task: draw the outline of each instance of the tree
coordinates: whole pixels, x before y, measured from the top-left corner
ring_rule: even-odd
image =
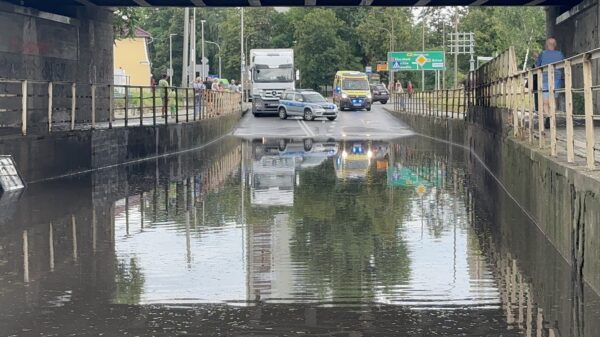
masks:
[[[337,18],[333,10],[320,8],[318,9],[311,9],[301,20],[294,24],[296,44],[296,64],[301,74],[301,83],[303,87],[317,88],[320,85],[324,85],[332,83],[336,71],[346,69],[360,69],[361,66],[356,56],[352,54],[348,43],[342,40],[339,30],[345,28],[341,21]]]
[[[113,16],[113,24],[114,38],[117,39],[129,38],[134,36],[136,26],[139,24],[141,17],[139,11],[134,8],[126,7],[118,8],[114,11]]]

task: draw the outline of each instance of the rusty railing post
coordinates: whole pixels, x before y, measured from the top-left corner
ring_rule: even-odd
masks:
[[[548,67],[548,92],[550,123],[550,144],[551,156],[557,156],[556,141],[556,111],[555,88],[555,66],[551,63]]]
[[[175,89],[175,122],[178,123],[179,123],[179,106],[178,101],[179,97],[178,92],[179,91],[177,87]]]
[[[542,148],[544,147],[544,134],[543,136],[544,128],[543,95],[543,72],[540,67],[537,71],[537,80],[538,84],[537,88],[538,104],[538,127],[539,147]]]
[[[52,128],[53,100],[53,82],[49,82],[48,85],[48,132],[50,133],[52,132]]]
[[[566,134],[567,160],[570,164],[574,162],[574,145],[573,112],[572,82],[572,76],[571,61],[567,60],[564,63],[565,85],[565,99],[566,121]]]
[[[91,129],[95,129],[96,121],[96,86],[97,85],[93,84],[91,86]]]
[[[140,87],[140,96],[139,100],[140,100],[139,106],[140,116],[140,126],[143,126],[143,120],[144,116],[143,109],[144,105],[143,104],[144,96],[143,91],[143,87]]]
[[[71,88],[72,99],[71,100],[71,130],[74,130],[75,126],[76,110],[76,84],[77,83],[73,82]]]
[[[127,86],[125,86],[125,90],[124,91],[125,95],[124,100],[124,126],[127,127],[128,127],[128,122],[129,98],[129,87]]]
[[[22,110],[22,118],[21,128],[22,134],[23,136],[27,135],[27,130],[28,108],[28,81],[24,79],[21,83],[22,104],[21,108]]]
[[[109,92],[109,129],[112,129],[114,108],[114,86],[109,84],[108,86]]]
[[[587,166],[590,170],[595,168],[595,153],[594,149],[595,143],[594,127],[593,112],[592,71],[591,58],[591,54],[585,54],[583,62],[583,74],[584,96],[585,118],[586,144],[586,152]]]
[[[152,113],[153,125],[155,128],[156,124],[156,88],[154,87],[153,86],[151,90],[152,94]]]

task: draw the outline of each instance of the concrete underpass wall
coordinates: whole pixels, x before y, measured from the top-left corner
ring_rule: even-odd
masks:
[[[503,213],[506,208],[499,200],[505,200],[504,192],[497,183],[475,159],[476,154],[502,183],[510,193],[534,220],[539,228],[560,254],[573,268],[575,277],[581,272],[586,282],[600,295],[600,179],[593,177],[591,173],[556,161],[546,153],[506,135],[507,131],[502,129],[502,120],[508,114],[500,109],[489,110],[474,109],[469,115],[469,121],[455,120],[446,121],[423,116],[395,114],[418,132],[467,146],[471,151],[471,161],[472,177],[481,191],[481,197],[486,205],[490,205],[489,212],[498,225],[511,220]]]
[[[81,83],[77,88],[77,120],[90,120],[91,110],[90,83],[109,84],[113,82],[113,43],[112,13],[104,8],[81,6],[60,6],[62,15],[41,12],[32,8],[17,6],[0,0],[0,74],[0,78],[21,80],[60,81]],[[47,132],[47,85],[30,83],[29,88],[29,120],[30,132]],[[21,97],[5,97],[0,100],[3,109],[0,113],[0,126],[20,124],[21,119],[20,112]],[[70,113],[65,109],[57,108],[69,106],[70,85],[54,85],[55,110],[53,119],[57,121],[68,120]],[[20,93],[20,84],[0,84],[0,91],[11,94]],[[108,100],[100,99],[96,101],[98,111],[108,111]]]
[[[198,147],[230,132],[240,119],[240,114],[232,114],[197,122],[174,124],[168,125],[120,128],[98,130],[54,132],[50,134],[41,136],[18,136],[2,137],[0,143],[0,153],[12,155],[23,178],[28,182],[40,180],[58,176],[142,159],[150,157]]]

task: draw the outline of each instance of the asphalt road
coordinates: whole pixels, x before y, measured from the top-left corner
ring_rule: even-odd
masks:
[[[234,135],[247,139],[260,138],[327,138],[342,139],[379,140],[399,138],[412,135],[410,128],[384,110],[385,105],[376,102],[370,111],[341,111],[335,121],[329,121],[325,118],[312,121],[304,121],[299,116],[282,120],[277,116],[267,117],[254,117],[251,113],[247,113],[242,119],[234,131]]]

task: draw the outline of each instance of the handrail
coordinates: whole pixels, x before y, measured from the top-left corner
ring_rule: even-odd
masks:
[[[594,84],[592,67],[599,67],[593,60],[600,60],[600,48],[593,49],[550,64],[523,70],[512,71],[502,67],[515,68],[510,66],[510,48],[502,54],[503,60],[496,58],[469,73],[465,86],[461,90],[465,99],[463,115],[459,112],[458,117],[468,118],[476,112],[468,107],[503,108],[509,118],[503,119],[512,132],[513,137],[526,138],[532,144],[537,136],[539,149],[546,149],[549,139],[549,154],[554,157],[563,156],[564,152],[558,150],[559,143],[566,143],[566,161],[575,164],[575,154],[585,157],[587,168],[592,169],[596,168],[596,150],[594,121],[600,117],[594,114],[594,106],[600,102],[594,102],[594,97],[600,97],[600,84]],[[440,90],[416,94],[418,102],[408,109],[400,109],[396,104],[394,109],[419,114],[445,118],[457,118],[456,114],[447,115],[448,106],[435,101],[437,97],[449,94]],[[575,141],[574,123],[579,120],[584,120],[585,145],[581,151],[576,151],[576,145],[582,143]],[[557,116],[565,117],[565,135],[558,135]],[[582,104],[576,107],[574,94],[583,95]],[[572,70],[576,66],[580,66],[580,75],[575,77]],[[555,76],[559,70],[563,81],[557,82]],[[550,133],[546,135],[545,124],[547,123]],[[494,76],[498,73],[508,74],[504,76]],[[582,113],[583,117],[578,117],[577,112]]]
[[[241,95],[236,92],[204,90],[202,95],[197,95],[193,88],[185,87],[170,87],[139,86],[99,83],[92,84],[64,81],[53,81],[0,78],[0,84],[3,88],[0,102],[0,127],[20,127],[22,135],[27,135],[32,126],[30,120],[46,122],[48,133],[58,130],[86,130],[90,129],[137,126],[153,126],[170,123],[191,122],[216,117],[221,115],[241,112]],[[46,90],[40,90],[40,85]]]

